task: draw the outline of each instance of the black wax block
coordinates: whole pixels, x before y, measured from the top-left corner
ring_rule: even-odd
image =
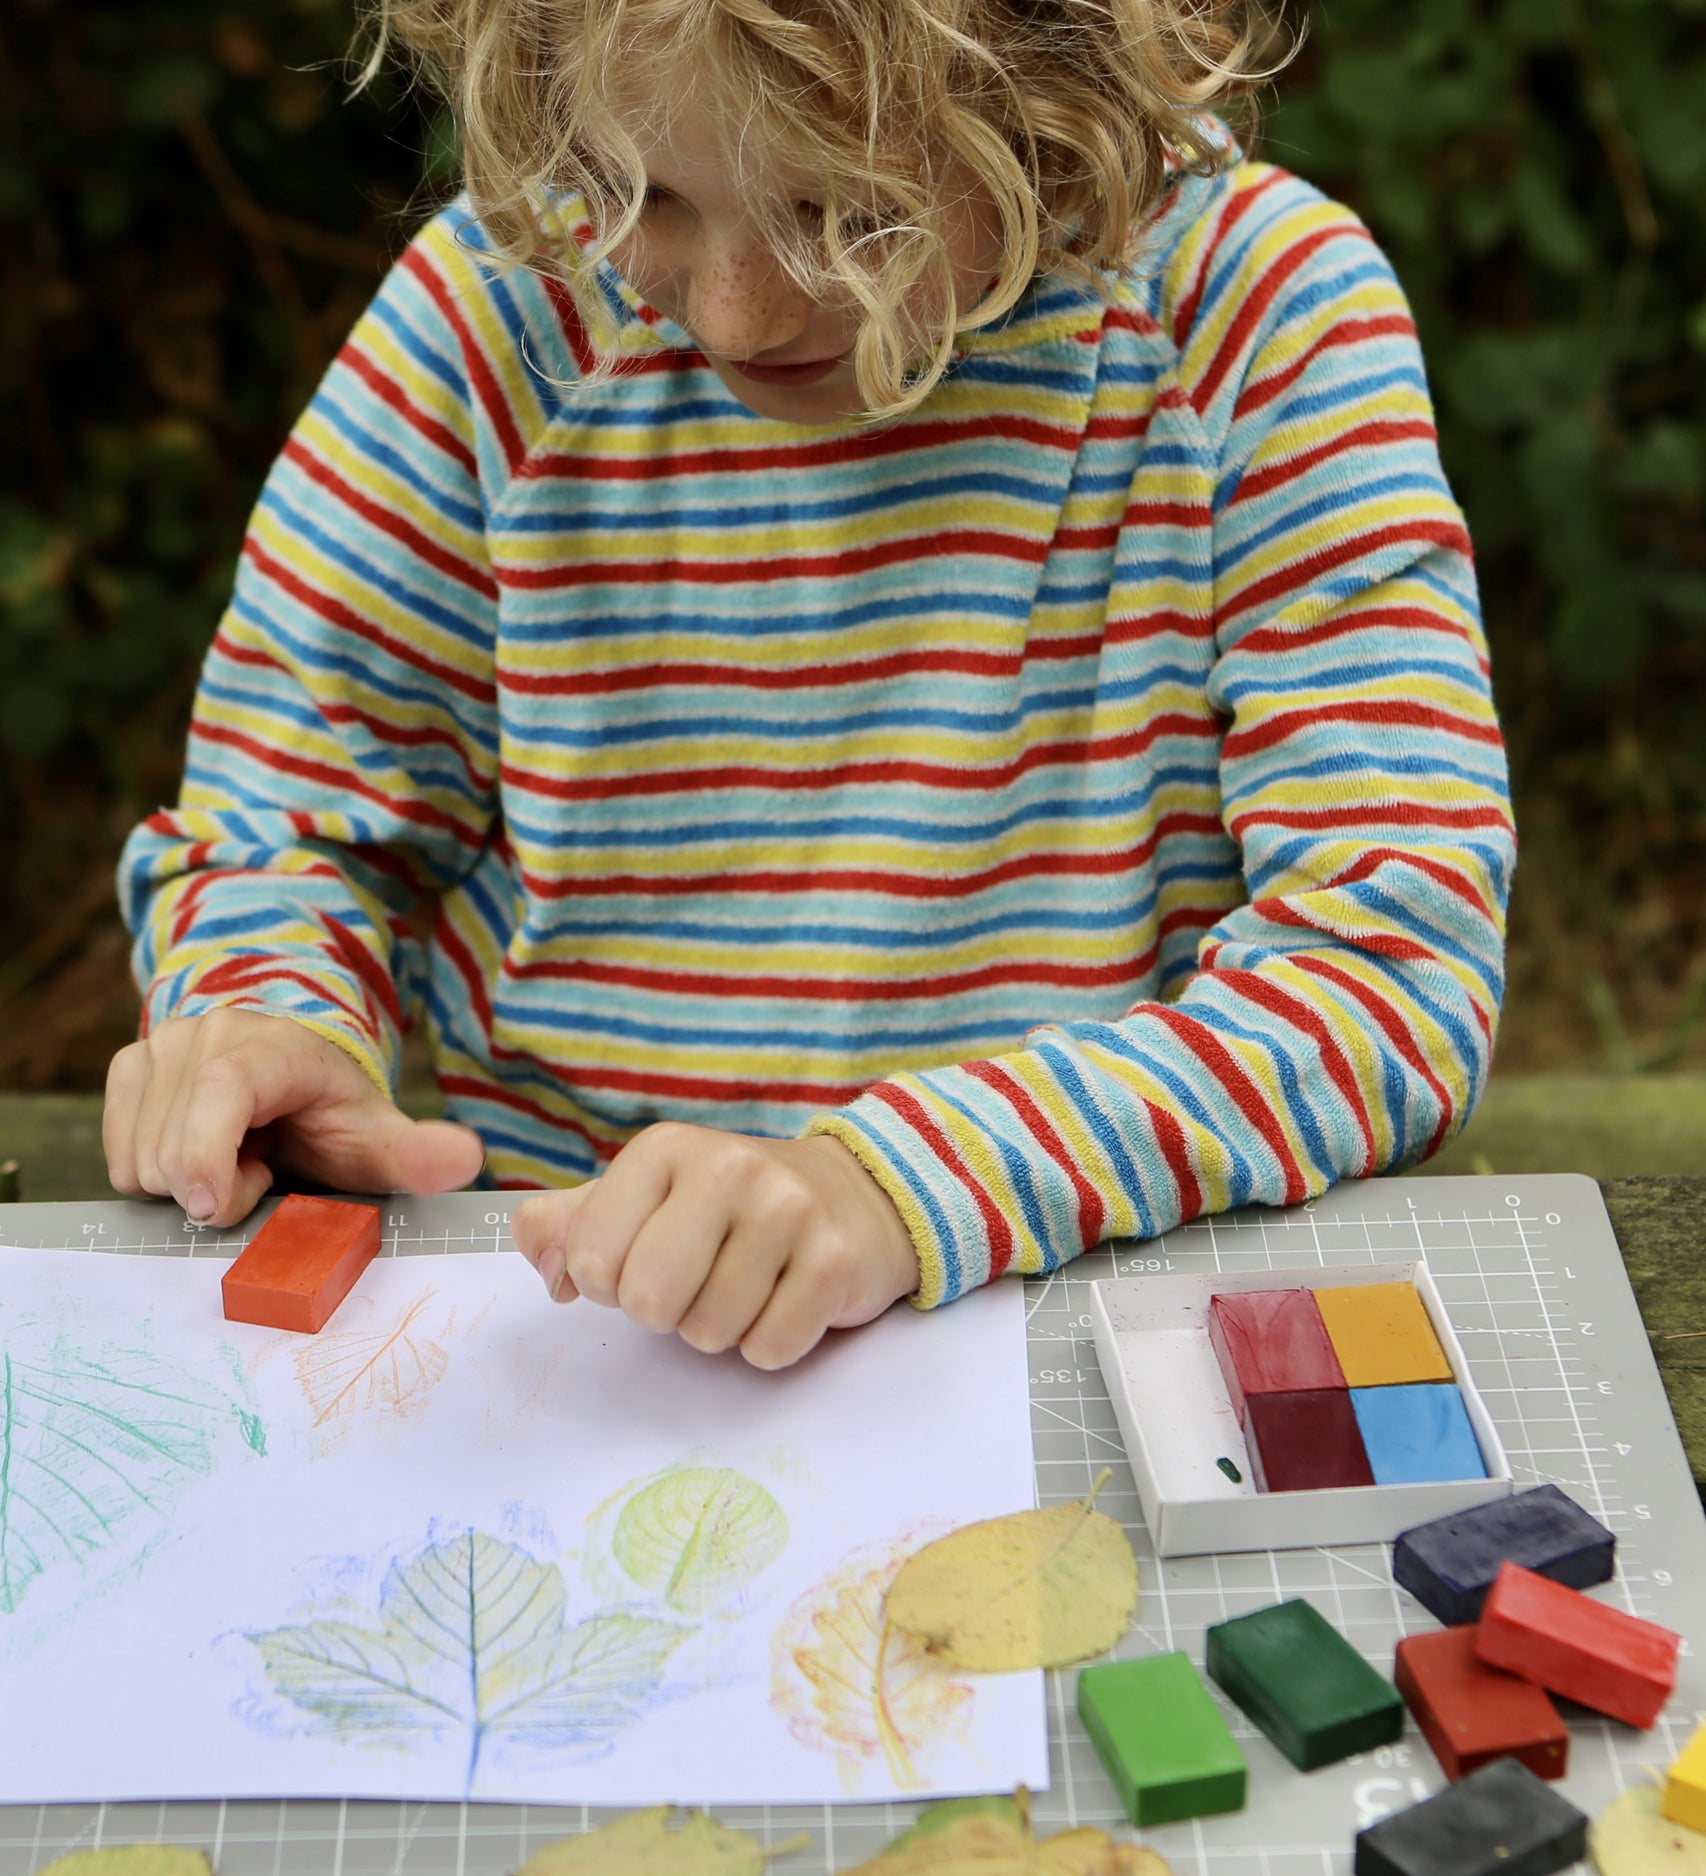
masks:
[[[1586,1856],[1588,1817],[1515,1759],[1505,1758],[1489,1764],[1444,1791],[1359,1833],[1355,1839],[1354,1876],[1551,1876]]]
[[[1402,1532],[1394,1543],[1392,1567],[1395,1580],[1416,1597],[1446,1627],[1474,1622],[1502,1562],[1508,1559],[1566,1586],[1579,1589],[1610,1580],[1615,1570],[1615,1536],[1554,1485],[1548,1484],[1509,1497],[1494,1500]]]

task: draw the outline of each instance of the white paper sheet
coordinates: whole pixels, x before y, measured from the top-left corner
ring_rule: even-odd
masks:
[[[0,1802],[295,1795],[603,1803],[817,1803],[1048,1786],[1041,1675],[956,1675],[892,1637],[876,1684],[881,1588],[904,1553],[952,1526],[1034,1502],[1022,1292],[1005,1283],[924,1317],[902,1306],[776,1376],[696,1352],[585,1303],[553,1308],[516,1254],[378,1259],[318,1338],[224,1322],[217,1261],[7,1250],[0,1260],[0,1676],[7,1719]]]

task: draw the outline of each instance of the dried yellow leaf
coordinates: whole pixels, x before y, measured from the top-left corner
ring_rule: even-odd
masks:
[[[1139,1588],[1136,1561],[1120,1526],[1093,1507],[1094,1490],[1087,1500],[976,1522],[926,1545],[904,1563],[888,1592],[884,1609],[891,1625],[921,1639],[935,1653],[962,1670],[992,1672],[1067,1665],[1103,1653],[1122,1637],[1135,1611]]]
[[[1038,1842],[1031,1833],[1027,1800],[1022,1795],[947,1801],[925,1809],[915,1824],[875,1857],[842,1876],[1170,1876],[1169,1866],[1152,1851],[1116,1843],[1100,1830],[1084,1826]]]
[[[1706,1876],[1706,1835],[1665,1819],[1660,1812],[1661,1793],[1657,1785],[1644,1785],[1625,1792],[1601,1813],[1590,1828],[1589,1846],[1594,1865],[1602,1876]]]
[[[751,1837],[721,1825],[704,1812],[690,1812],[680,1824],[671,1826],[672,1808],[667,1806],[633,1813],[597,1831],[555,1840],[532,1855],[517,1876],[761,1876],[767,1852]]]
[[[44,1867],[37,1876],[212,1876],[212,1866],[205,1852],[180,1847],[157,1845],[118,1846],[74,1851]]]

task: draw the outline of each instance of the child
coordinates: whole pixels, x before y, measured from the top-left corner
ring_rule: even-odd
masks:
[[[1049,1271],[1089,1246],[1246,1202],[1286,1203],[1426,1156],[1462,1124],[1486,1076],[1498,1007],[1513,834],[1464,527],[1441,474],[1414,329],[1389,269],[1356,219],[1285,173],[1241,160],[1206,107],[1244,85],[1257,41],[1231,0],[394,0],[381,25],[421,57],[458,107],[470,190],[417,237],[334,365],[268,481],[199,691],[181,800],[134,833],[121,868],[145,1001],[144,1038],[114,1059],[105,1133],[113,1183],[232,1224],[285,1167],[345,1190],[445,1191],[473,1180],[547,1190],[515,1208],[512,1234],[559,1300],[577,1295],[770,1368],[906,1296],[932,1306],[1006,1271]],[[390,1104],[399,1029],[424,1010],[450,1121],[415,1124]]]

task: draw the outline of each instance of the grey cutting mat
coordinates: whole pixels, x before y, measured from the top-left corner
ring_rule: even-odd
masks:
[[[1104,1465],[1113,1472],[1097,1503],[1127,1526],[1144,1577],[1137,1622],[1118,1653],[1184,1647],[1200,1665],[1206,1625],[1289,1596],[1306,1595],[1384,1672],[1399,1634],[1433,1626],[1429,1616],[1392,1585],[1382,1545],[1155,1561],[1091,1343],[1087,1283],[1156,1270],[1244,1270],[1427,1257],[1521,1484],[1553,1479],[1619,1534],[1620,1576],[1601,1596],[1686,1633],[1682,1686],[1657,1728],[1644,1734],[1578,1712],[1565,1793],[1590,1813],[1674,1755],[1706,1706],[1706,1526],[1596,1185],[1582,1177],[1392,1179],[1347,1186],[1292,1212],[1251,1210],[1193,1224],[1155,1242],[1101,1250],[1029,1288],[1030,1377],[1040,1502],[1081,1497]],[[549,1839],[608,1819],[584,1808],[260,1801],[0,1808],[0,1876],[27,1876],[67,1849],[120,1842],[165,1841],[207,1848],[221,1876],[504,1876]],[[1253,1776],[1245,1813],[1152,1831],[1143,1838],[1183,1876],[1347,1876],[1354,1830],[1442,1785],[1429,1751],[1412,1728],[1401,1745],[1302,1777],[1232,1712]],[[114,1202],[0,1208],[0,1245],[227,1257],[246,1235],[194,1233],[165,1205]],[[873,1854],[916,1813],[907,1805],[811,1809],[732,1808],[718,1815],[772,1845],[806,1832],[810,1845],[766,1865],[777,1876],[844,1869]],[[1039,1835],[1080,1823],[1123,1826],[1109,1786],[1072,1712],[1073,1673],[1048,1676],[1053,1785],[1033,1802]],[[467,1195],[388,1202],[386,1252],[410,1256],[506,1247],[503,1198]],[[6,1712],[0,1687],[0,1732],[30,1717]]]

